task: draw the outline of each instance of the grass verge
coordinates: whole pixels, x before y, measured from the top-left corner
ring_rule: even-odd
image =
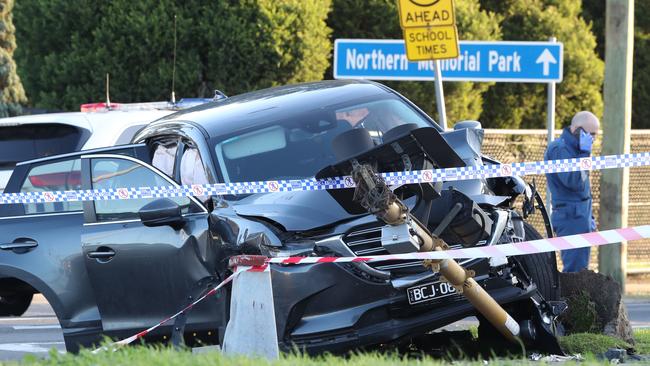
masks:
[[[616,338],[599,334],[585,333],[574,334],[560,338],[560,343],[565,352],[572,354],[580,353],[581,354],[601,354],[605,352],[610,348],[619,348],[628,349],[633,348],[637,354],[646,355],[650,355],[650,329],[638,329],[634,331],[635,345],[631,345],[626,342]]]
[[[306,366],[344,365],[365,366],[373,366],[410,364],[427,365],[444,365],[443,361],[425,358],[417,359],[408,359],[375,353],[359,354],[344,358],[332,356],[311,357],[298,355],[283,355],[280,360],[272,361],[251,357],[239,357],[225,356],[217,352],[211,352],[199,354],[194,354],[187,350],[177,351],[169,348],[136,346],[123,348],[113,352],[104,352],[100,354],[94,354],[85,351],[76,356],[51,353],[48,360],[38,359],[34,357],[27,357],[19,364],[24,365],[49,365],[108,366],[131,365],[135,366],[156,365],[229,366],[262,366],[266,365],[281,366],[297,365]],[[467,365],[479,365],[479,362],[468,362]]]
[[[235,357],[225,356],[217,352],[194,354],[186,350],[177,351],[169,348],[136,346],[123,348],[114,352],[108,351],[96,355],[84,350],[77,356],[52,352],[47,360],[33,356],[28,356],[19,363],[11,363],[7,365],[48,365],[57,366],[61,365],[82,366],[119,366],[123,365],[136,366],[162,365],[223,366],[292,366],[296,365],[305,366],[382,366],[403,365],[434,366],[449,365],[449,361],[436,360],[426,356],[417,358],[375,353],[354,354],[348,357],[327,356],[313,357],[297,355],[285,355],[275,361],[249,357]],[[518,359],[500,359],[490,361],[489,365],[539,365],[539,362],[530,362],[520,358]],[[453,365],[472,366],[486,365],[484,361],[460,360],[454,360]],[[582,365],[604,365],[608,364],[589,357]]]
[[[427,366],[448,365],[449,361],[411,353],[408,357],[383,353],[360,353],[345,357],[340,357],[328,355],[316,357],[300,355],[283,355],[280,360],[272,361],[251,357],[235,357],[225,356],[218,352],[211,352],[195,354],[188,350],[175,350],[171,348],[159,346],[136,346],[120,348],[114,351],[105,351],[95,354],[89,351],[83,351],[78,355],[60,354],[53,350],[46,359],[32,355],[27,356],[21,361],[2,364],[14,366],[36,365],[109,366],[131,365],[136,366],[160,365],[225,366],[262,366],[266,365],[281,366],[297,365],[304,366],[326,366],[330,365],[351,366],[418,365]],[[583,333],[562,337],[561,344],[571,354],[580,353],[587,359],[579,365],[609,365],[608,361],[598,359],[593,355],[605,352],[608,348],[617,347],[628,348],[629,344],[614,338],[596,334]],[[635,348],[641,354],[650,354],[650,330],[637,330],[634,335],[637,342]],[[501,358],[490,361],[490,365],[539,365],[539,362],[531,362],[519,357],[508,359]],[[486,364],[481,360],[460,359],[453,362],[454,365],[478,366]]]
[[[616,338],[600,334],[586,333],[577,333],[560,338],[560,344],[565,352],[569,354],[602,354],[611,348],[617,348],[628,349],[633,347],[626,342]]]
[[[650,329],[639,329],[634,332],[634,336],[636,343],[634,347],[639,354],[646,354],[646,355],[650,354]]]

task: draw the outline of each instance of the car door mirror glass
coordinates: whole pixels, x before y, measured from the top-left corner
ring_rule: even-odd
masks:
[[[185,220],[182,215],[181,208],[176,202],[166,198],[160,198],[162,199],[157,199],[143,206],[138,212],[141,221],[143,225],[151,227],[162,226],[170,226],[177,230],[183,227]]]

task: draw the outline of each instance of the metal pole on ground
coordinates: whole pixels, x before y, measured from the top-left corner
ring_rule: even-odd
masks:
[[[440,67],[440,61],[435,59],[434,64],[435,81],[436,104],[438,115],[438,121],[439,125],[444,129],[442,130],[447,130],[447,122],[444,95],[441,72]]]
[[[556,82],[551,82],[547,84],[547,146],[552,142],[554,138],[555,126],[555,111],[556,89]],[[551,194],[547,184],[546,193],[546,207],[550,215],[552,213]],[[556,42],[556,37],[550,37],[549,40],[551,42]]]
[[[607,0],[606,11],[605,79],[604,88],[603,142],[602,155],[630,153],[631,108],[634,22],[634,0]],[[620,169],[607,169],[602,171],[600,183],[600,211],[599,218],[600,230],[617,228],[627,226],[629,189],[629,172],[627,167]],[[626,242],[599,247],[599,272],[613,277],[625,291]]]

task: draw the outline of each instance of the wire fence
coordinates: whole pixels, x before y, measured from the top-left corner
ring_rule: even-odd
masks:
[[[515,162],[543,160],[543,156],[547,145],[546,136],[546,130],[496,130],[486,129],[483,152],[487,155],[506,163]],[[628,214],[628,226],[650,224],[650,167],[630,168]],[[629,243],[627,247],[627,273],[650,273],[650,240],[642,240]],[[631,153],[650,151],[650,130],[633,130],[631,136]],[[593,210],[597,223],[600,209],[600,171],[592,171],[590,176],[593,198]],[[524,176],[526,181],[530,182],[534,179],[538,190],[546,201],[546,179],[544,175]],[[538,214],[531,217],[530,221],[540,232],[544,233],[542,216]],[[592,248],[590,265],[591,269],[598,270],[598,248]],[[593,155],[600,155],[602,137],[601,133],[594,144]],[[562,131],[557,131],[558,136]]]

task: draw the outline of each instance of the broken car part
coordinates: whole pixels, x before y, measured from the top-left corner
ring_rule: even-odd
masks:
[[[409,239],[403,240],[398,253],[406,253],[402,249],[412,248],[422,252],[434,250],[445,250],[448,246],[440,238],[434,237],[412,217],[407,208],[392,192],[381,178],[375,174],[369,165],[361,165],[355,159],[352,163],[352,176],[356,184],[355,196],[367,210],[397,230],[406,233],[401,235]],[[465,270],[453,259],[444,259],[442,260],[425,260],[425,267],[429,268],[434,272],[438,272],[461,293],[466,297],[483,316],[509,340],[515,341],[520,333],[519,324],[472,278],[473,273]],[[400,234],[394,234],[397,238]]]

